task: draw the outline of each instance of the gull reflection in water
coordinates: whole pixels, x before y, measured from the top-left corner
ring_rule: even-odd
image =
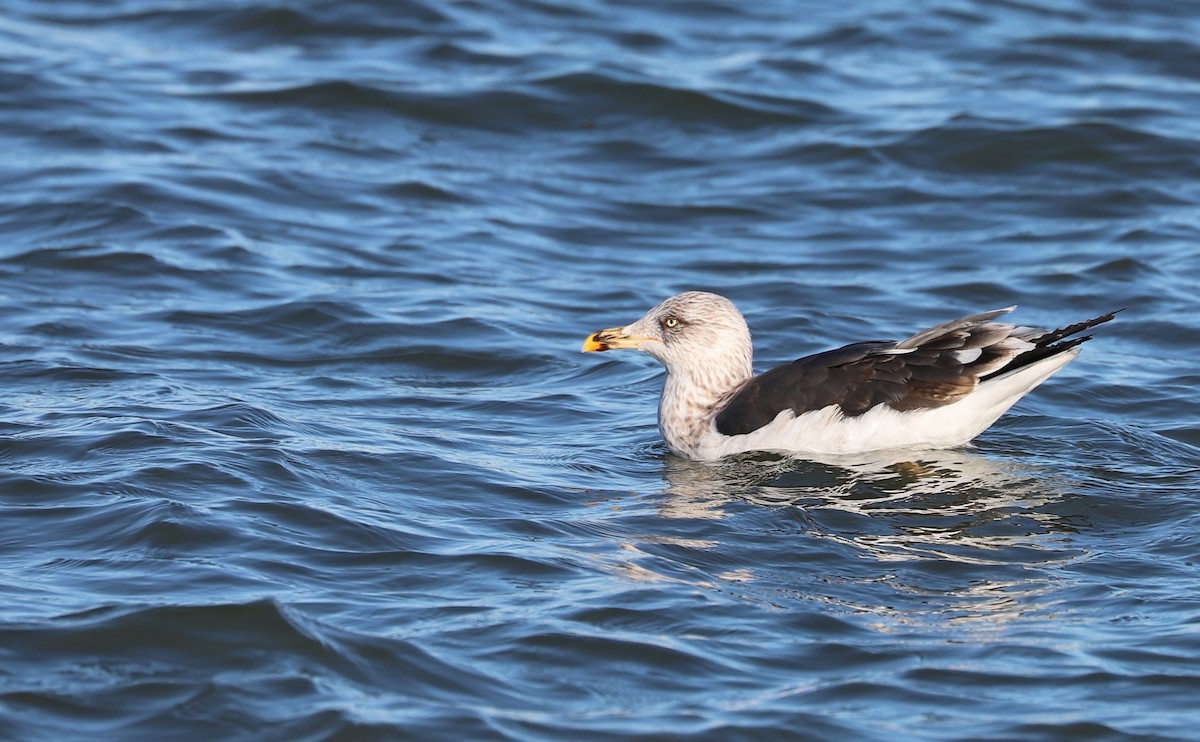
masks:
[[[707,571],[707,581],[765,600],[780,592],[838,604],[854,613],[878,615],[881,628],[948,620],[1000,623],[1035,610],[1057,610],[1048,595],[1056,584],[1046,571],[1081,557],[1082,552],[1070,542],[1080,523],[1061,507],[1048,507],[1069,497],[1070,483],[1056,473],[966,449],[810,461],[764,454],[748,455],[715,465],[664,457],[666,488],[656,506],[659,516],[696,522],[690,532],[706,536],[691,541],[690,548],[720,551],[721,572]],[[806,575],[802,557],[762,560],[764,522],[779,530],[769,540],[777,549],[805,553],[847,555],[830,574]],[[886,583],[890,595],[912,597],[911,611],[855,599],[856,591],[826,589],[836,583]],[[638,546],[674,540],[670,537],[641,536]],[[764,520],[759,505],[782,515]],[[731,519],[729,527],[715,527],[720,519]]]
[[[889,513],[975,514],[1009,504],[1025,510],[1058,498],[1061,493],[1052,473],[1011,461],[996,460],[970,450],[934,450],[930,451],[896,452],[820,460],[800,459],[764,453],[739,457],[715,465],[668,457],[664,459],[664,474],[668,485],[660,511],[663,516],[674,518],[723,518],[727,509],[732,503],[745,502],[761,505],[831,508],[862,514]]]

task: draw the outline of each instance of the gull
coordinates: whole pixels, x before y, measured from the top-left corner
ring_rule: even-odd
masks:
[[[1074,359],[1089,338],[1078,333],[1113,319],[1115,311],[1052,331],[995,321],[1016,306],[975,314],[925,329],[901,341],[864,341],[801,358],[754,376],[751,336],[743,315],[730,300],[714,293],[690,291],[666,299],[632,324],[593,332],[583,343],[583,353],[632,348],[647,353],[665,365],[666,374],[658,412],[659,429],[669,450],[685,458],[710,461],[745,452],[770,451],[801,455],[844,455],[900,449],[943,449],[966,445],[1002,416],[1014,403]]]

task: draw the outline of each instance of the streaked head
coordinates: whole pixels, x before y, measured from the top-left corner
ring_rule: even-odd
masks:
[[[710,364],[731,365],[748,376],[752,351],[750,334],[743,316],[733,303],[721,296],[705,292],[693,291],[671,296],[632,324],[594,332],[585,340],[582,351],[589,352],[631,348],[648,353],[666,365],[669,371],[702,370]]]

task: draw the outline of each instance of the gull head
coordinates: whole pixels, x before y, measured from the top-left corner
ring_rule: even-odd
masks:
[[[670,373],[689,375],[710,375],[717,369],[727,369],[727,373],[742,379],[750,375],[752,349],[750,333],[743,316],[733,303],[724,297],[712,293],[693,291],[670,297],[629,325],[602,330],[591,334],[584,342],[582,352],[591,352],[630,348],[645,352],[662,362]]]

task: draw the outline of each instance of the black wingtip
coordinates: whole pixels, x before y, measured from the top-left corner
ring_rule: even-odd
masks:
[[[1092,335],[1075,336],[1083,331],[1110,321],[1125,308],[1120,308],[1099,316],[1063,327],[1049,332],[1033,340],[1036,347],[1018,355],[1007,365],[985,376],[980,377],[980,382],[1003,375],[1041,360],[1073,349],[1092,339]]]
[[[1102,315],[1057,329],[1040,336],[1033,342],[1040,347],[1046,347],[1088,329],[1113,320],[1118,313],[1126,310],[1125,306]],[[1077,345],[1091,339],[1091,335],[1083,338],[1078,338],[1071,345]]]

